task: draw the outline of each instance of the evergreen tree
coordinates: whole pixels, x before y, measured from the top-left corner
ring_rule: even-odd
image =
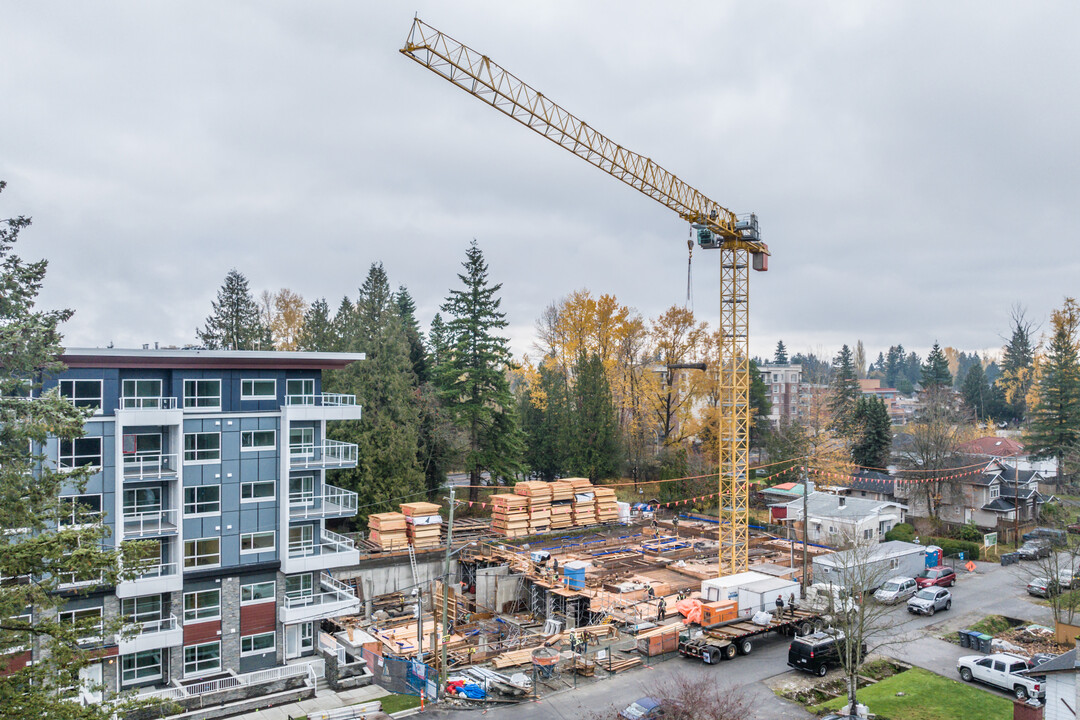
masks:
[[[512,402],[507,375],[512,363],[507,338],[495,334],[507,326],[497,294],[503,285],[489,285],[488,268],[474,239],[466,253],[465,273],[457,275],[465,287],[452,291],[441,309],[450,316],[448,331],[454,342],[446,358],[439,363],[437,383],[451,418],[466,434],[465,466],[470,474],[470,500],[478,500],[482,472],[488,470],[493,478],[508,476],[519,470],[523,447],[516,416],[512,411]]]
[[[428,364],[423,336],[415,316],[416,305],[405,286],[399,286],[394,299],[404,326],[410,350],[410,357],[417,380],[421,384],[429,380]]]
[[[952,376],[948,367],[948,362],[937,342],[935,342],[925,364],[921,368],[920,382],[924,391],[947,389],[952,386]]]
[[[298,349],[304,351],[318,351],[322,352],[333,351],[338,345],[329,314],[329,307],[324,297],[312,302],[304,316],[304,322],[298,340]]]
[[[335,345],[329,350],[336,351],[347,351],[354,346],[356,339],[356,308],[346,295],[342,300],[331,323],[331,336]]]
[[[594,483],[601,479],[610,477],[618,471],[620,447],[618,426],[613,398],[603,365],[598,355],[594,354],[587,357],[583,354],[578,357],[574,373],[575,381],[573,394],[574,408],[571,458],[572,457],[574,473],[589,477]]]
[[[829,409],[832,416],[832,427],[842,438],[853,439],[857,431],[856,414],[858,401],[861,396],[861,391],[856,374],[851,349],[845,344],[833,362],[834,374],[830,390]]]
[[[788,356],[786,348],[782,340],[779,340],[777,344],[774,357],[774,364],[788,364]]]
[[[571,419],[568,378],[554,358],[548,357],[537,369],[537,383],[539,387],[534,390],[524,388],[521,394],[521,423],[525,437],[524,459],[530,470],[544,480],[549,481],[565,475],[570,469]]]
[[[246,277],[234,268],[227,274],[223,286],[218,292],[216,301],[212,303],[212,313],[206,320],[205,328],[196,332],[203,345],[212,350],[274,350],[269,327],[265,324],[259,305],[250,291]]]
[[[433,318],[429,329],[427,346],[428,350],[429,363],[432,369],[432,375],[437,371],[433,369],[438,367],[448,355],[449,348],[453,343],[448,329],[444,323],[441,314],[437,312]]]
[[[918,354],[913,351],[907,355],[905,362],[904,376],[905,386],[913,389],[915,385],[921,381],[922,371],[922,364]]]
[[[413,497],[425,490],[425,478],[418,459],[420,416],[415,397],[412,369],[406,337],[382,264],[376,263],[371,266],[358,296],[353,315],[353,344],[348,351],[365,353],[365,360],[353,363],[331,376],[334,391],[355,394],[364,411],[362,420],[339,422],[329,432],[332,438],[358,444],[357,468],[339,471],[338,481],[343,486],[358,493],[358,503],[363,508],[357,521],[365,519],[368,514],[396,509],[402,497]]]
[[[1080,360],[1078,354],[1076,333],[1080,320],[1080,308],[1072,298],[1067,298],[1062,309],[1053,313],[1051,322],[1053,331],[1047,352],[1037,365],[1036,402],[1030,412],[1029,431],[1026,437],[1026,446],[1033,456],[1040,458],[1053,458],[1057,459],[1059,475],[1069,477],[1074,469],[1065,462],[1073,458],[1080,447]]]
[[[888,465],[892,447],[892,437],[891,422],[884,402],[881,398],[867,396],[859,399],[856,411],[856,437],[851,449],[852,461],[859,466],[884,470]]]
[[[977,422],[984,420],[988,417],[988,409],[991,402],[991,393],[981,363],[974,363],[968,369],[961,386],[961,393],[967,406],[971,409]]]
[[[62,581],[102,577],[102,586],[114,585],[119,578],[130,579],[146,551],[145,543],[125,544],[120,553],[106,548],[109,534],[101,513],[91,514],[91,508],[57,500],[61,493],[84,492],[94,468],[80,467],[58,472],[43,452],[49,435],[68,442],[84,435],[83,423],[93,410],[77,408],[54,388],[42,393],[42,380],[64,370],[58,359],[62,351],[60,325],[72,316],[72,310],[46,311],[34,309],[46,273],[47,261],[26,262],[11,252],[21,231],[31,224],[27,217],[0,220],[0,472],[0,576],[6,579],[0,585],[0,646],[7,649],[0,682],[0,718],[76,718],[98,720],[125,715],[131,704],[82,706],[71,689],[84,684],[79,672],[101,658],[102,649],[90,649],[81,638],[114,634],[120,623],[107,621],[101,629],[93,618],[68,623],[57,615],[69,600],[81,601],[91,589],[60,591]],[[25,668],[10,648],[37,648],[39,657]],[[127,572],[119,572],[121,553]]]
[[[885,356],[881,351],[876,360],[868,369],[868,377],[875,377],[884,380],[884,375],[886,364]]]
[[[904,349],[902,345],[890,346],[884,367],[884,381],[886,387],[900,389],[898,384],[903,375],[904,365]]]
[[[770,426],[771,401],[767,386],[762,378],[758,365],[755,361],[751,361],[749,369],[751,383],[749,397],[751,408],[751,421],[749,442],[751,448],[759,448],[763,446],[765,436]]]
[[[1034,378],[1034,369],[1035,349],[1032,343],[1033,324],[1026,319],[1026,312],[1021,306],[1014,306],[1012,313],[1012,331],[1009,340],[1003,348],[1000,376],[996,382],[1003,390],[1012,419],[1019,421],[1025,419],[1028,411],[1027,400]]]

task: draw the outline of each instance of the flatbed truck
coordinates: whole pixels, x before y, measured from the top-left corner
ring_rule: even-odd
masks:
[[[704,629],[699,637],[693,638],[688,630],[680,635],[678,650],[684,656],[698,658],[707,664],[716,664],[721,660],[733,659],[737,655],[747,655],[752,651],[755,640],[773,632],[791,635],[807,635],[829,624],[830,616],[816,611],[796,609],[785,611],[782,617],[773,619],[768,625],[759,625],[746,620],[735,620]]]

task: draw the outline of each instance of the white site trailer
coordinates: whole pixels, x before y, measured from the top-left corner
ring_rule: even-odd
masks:
[[[776,597],[782,597],[786,603],[793,592],[798,597],[799,583],[754,571],[749,571],[702,581],[701,592],[702,602],[712,602],[724,600],[738,600],[739,616],[751,616],[756,612],[762,610],[771,612],[775,610]]]
[[[868,548],[859,548],[820,556],[813,558],[813,581],[817,583],[839,585],[853,592],[870,592],[892,577],[916,577],[925,570],[926,550],[924,546],[901,541],[887,541]]]

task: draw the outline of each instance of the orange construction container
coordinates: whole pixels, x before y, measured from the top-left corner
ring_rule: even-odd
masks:
[[[701,625],[705,627],[737,619],[738,615],[738,600],[725,600],[702,604],[702,614]]]
[[[661,631],[648,637],[639,638],[637,641],[637,648],[639,652],[650,657],[663,654],[674,652],[678,649],[679,630],[679,626],[673,626],[668,630]]]

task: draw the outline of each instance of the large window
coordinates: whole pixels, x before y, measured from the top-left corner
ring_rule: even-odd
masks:
[[[220,496],[220,486],[216,485],[204,485],[206,486],[188,487],[184,488],[184,516],[219,514],[221,509]]]
[[[314,428],[308,427],[295,427],[290,429],[289,441],[290,447],[290,454],[296,456],[312,456],[314,453]]]
[[[184,409],[221,409],[221,380],[184,380]]]
[[[154,513],[159,512],[163,509],[162,500],[162,487],[146,487],[125,490],[123,494],[123,511],[125,515],[134,515],[144,513]]]
[[[69,469],[88,466],[102,467],[102,439],[98,437],[84,437],[67,440],[60,440],[59,447],[58,466],[63,469]]]
[[[241,604],[271,601],[275,601],[276,585],[275,581],[267,581],[265,582],[241,585]]]
[[[276,432],[273,430],[263,430],[259,431],[241,431],[241,450],[246,451],[255,451],[274,450],[276,446]]]
[[[275,482],[271,480],[267,481],[258,481],[241,483],[241,502],[252,502],[267,501],[275,499]]]
[[[121,661],[122,674],[122,684],[130,684],[140,682],[146,682],[162,678],[162,650],[151,650],[122,656]]]
[[[201,644],[184,648],[184,675],[189,676],[221,670],[220,641]]]
[[[220,590],[214,589],[189,593],[184,594],[184,619],[185,623],[220,619]]]
[[[289,544],[288,551],[290,556],[294,557],[305,556],[314,554],[314,526],[310,525],[301,525],[289,527]]]
[[[101,410],[102,402],[102,380],[59,380],[59,386],[60,394],[70,400],[75,407],[94,408],[96,412]]]
[[[212,567],[220,565],[220,538],[203,538],[201,539],[189,540],[184,542],[184,569],[207,567]]]
[[[149,595],[147,596],[121,599],[121,614],[128,623],[145,623],[163,620],[163,605],[161,595]]]
[[[999,497],[1000,493],[1000,485],[994,484],[989,487],[989,496],[991,499]]]
[[[286,577],[285,596],[294,599],[309,597],[313,596],[313,577],[312,573],[306,573]]]
[[[214,462],[220,460],[220,433],[212,432],[204,432],[202,433],[191,433],[185,434],[184,439],[185,448],[184,453],[184,461],[189,463],[198,462]]]
[[[79,643],[85,643],[100,642],[103,635],[103,613],[100,607],[77,610],[62,611],[58,614],[60,622],[78,626],[79,638]]]
[[[269,632],[251,635],[241,637],[241,655],[247,655],[272,651],[275,649],[275,633],[272,631]]]
[[[241,382],[241,400],[276,400],[276,380],[272,379],[243,379]]]
[[[240,534],[240,550],[241,554],[268,552],[273,551],[275,546],[275,531],[262,531],[264,532],[244,533]]]
[[[304,505],[311,505],[314,501],[314,476],[309,475],[290,477],[289,482],[289,500],[290,504]]]
[[[121,408],[140,408],[157,409],[162,407],[162,381],[149,379],[131,379],[122,381]]]
[[[67,526],[96,523],[100,519],[102,512],[102,497],[98,494],[84,495],[63,496],[59,498],[60,505],[59,526]]]
[[[314,379],[288,379],[286,383],[287,404],[303,405],[304,404],[314,404]]]

